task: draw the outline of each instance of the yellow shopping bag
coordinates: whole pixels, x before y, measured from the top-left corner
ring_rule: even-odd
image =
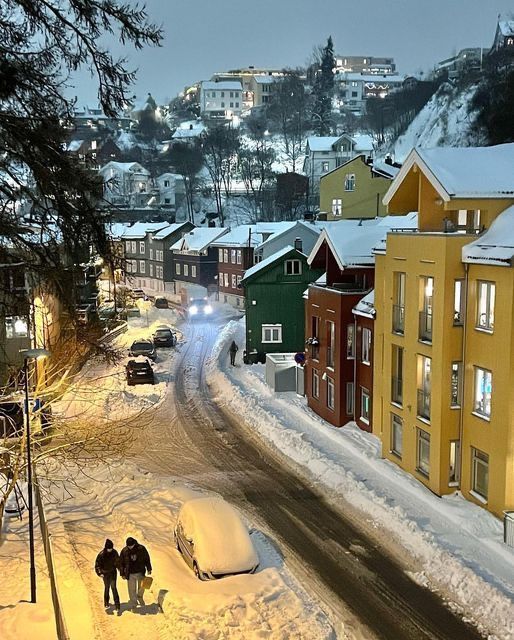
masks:
[[[141,584],[141,589],[148,589],[152,586],[153,580],[154,579],[150,576],[146,576],[142,579]]]

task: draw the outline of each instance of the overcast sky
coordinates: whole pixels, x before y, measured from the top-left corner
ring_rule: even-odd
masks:
[[[172,98],[187,85],[209,77],[215,72],[249,65],[279,68],[301,66],[308,60],[315,45],[325,44],[328,36],[332,35],[337,55],[394,56],[399,74],[408,74],[432,68],[434,64],[465,47],[490,47],[494,36],[498,14],[514,10],[514,0],[236,0],[145,0],[151,20],[164,26],[165,35],[162,48],[148,48],[141,52],[127,51],[132,68],[138,68],[138,78],[134,91],[140,98],[151,92],[158,102]],[[86,78],[81,80],[74,90],[81,103],[95,103],[95,85]]]

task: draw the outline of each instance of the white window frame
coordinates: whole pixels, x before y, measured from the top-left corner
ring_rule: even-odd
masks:
[[[236,284],[237,282],[236,278],[236,274],[231,274],[231,288],[234,289],[236,288]]]
[[[137,252],[137,245],[136,241],[131,241],[131,253],[136,254]]]
[[[150,277],[153,277],[153,264],[150,263],[149,266],[149,273]]]
[[[491,415],[492,395],[493,390],[492,379],[492,372],[483,368],[475,366],[474,369],[474,386],[473,413],[476,415],[489,420]]]
[[[319,378],[319,374],[318,370],[314,369],[312,369],[312,374],[311,389],[312,397],[318,400],[319,400],[320,386]]]
[[[141,254],[145,254],[145,243],[144,241],[140,241],[139,244],[139,253]]]
[[[224,261],[223,256],[224,258],[224,250],[221,248],[219,248],[218,251],[218,261],[221,263],[225,262]]]
[[[370,421],[370,406],[371,398],[369,390],[367,388],[360,386],[360,419],[368,425]],[[367,409],[365,413],[364,409],[364,405],[367,405]],[[367,397],[367,402],[364,401]]]
[[[224,249],[223,251],[224,253],[224,257],[223,262],[225,263],[229,263],[229,251],[228,249]]]
[[[242,250],[237,250],[237,264],[242,264]]]
[[[465,293],[465,283],[464,279],[456,279],[454,282],[454,311],[453,324],[456,326],[461,326],[464,324],[465,302],[464,291]]]
[[[489,500],[488,499],[489,462],[489,455],[473,447],[471,449],[472,474],[471,493],[476,496],[485,501]],[[484,473],[485,468],[486,480],[486,487],[481,486],[478,477],[479,472]]]
[[[181,275],[181,264],[178,262],[176,262],[175,267],[175,272],[177,275]]]
[[[196,278],[196,276],[197,270],[196,265],[191,265],[191,277]]]
[[[371,353],[372,333],[370,329],[364,326],[362,330],[361,347],[361,355],[362,363],[367,365],[371,365]]]
[[[353,323],[347,325],[346,349],[346,355],[347,359],[355,359],[355,324]]]
[[[327,408],[333,411],[335,410],[335,390],[334,379],[328,376],[327,377]]]
[[[236,264],[236,251],[235,249],[231,249],[230,254],[231,264]]]
[[[284,275],[301,275],[302,271],[302,262],[297,259],[292,259],[290,260],[286,260],[284,264]]]
[[[352,416],[353,416],[354,412],[354,382],[346,382],[346,414]]]
[[[345,175],[344,186],[344,190],[347,191],[351,192],[355,191],[355,186],[356,182],[355,175],[354,173],[350,173]]]
[[[189,277],[189,265],[188,263],[184,263],[183,268],[183,275],[187,277]]]
[[[145,261],[143,260],[139,260],[139,272],[141,273],[145,273]]]
[[[150,247],[149,250],[149,256],[150,260],[153,260],[153,248]],[[157,252],[156,250],[156,254],[157,256]]]
[[[450,392],[450,404],[451,408],[460,408],[462,405],[462,361],[453,361],[451,367]]]
[[[430,473],[430,434],[425,430],[418,428],[417,433],[416,460],[416,470],[421,474],[428,478]],[[428,452],[428,456],[423,455],[426,450]]]
[[[131,253],[131,241],[125,241],[125,251],[129,253]]]
[[[342,198],[333,198],[332,201],[332,214],[334,217],[338,217],[342,216]]]
[[[396,456],[401,459],[403,452],[403,419],[395,413],[391,413],[391,452]]]
[[[225,288],[229,288],[229,275],[228,273],[224,273],[224,286]]]
[[[242,276],[241,275],[237,275],[236,284],[237,284],[237,288],[239,288],[239,286],[242,280]]]
[[[477,281],[477,306],[476,329],[493,333],[494,328],[495,287],[495,283],[488,281]]]
[[[282,343],[282,324],[262,324],[261,327],[262,333],[262,337],[261,342],[264,344],[278,344]]]

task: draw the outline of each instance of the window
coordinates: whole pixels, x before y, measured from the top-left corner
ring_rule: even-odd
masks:
[[[126,241],[125,244],[125,248],[126,252],[131,252],[131,241]]]
[[[164,180],[164,185],[165,189],[166,187],[170,187],[170,181],[168,180]]]
[[[262,343],[282,343],[282,324],[270,324],[264,325],[263,323],[262,328]]]
[[[236,108],[239,108],[240,104],[239,106],[239,102],[236,102],[235,105]]]
[[[335,406],[335,392],[334,381],[331,377],[327,377],[327,407],[332,410],[334,410]]]
[[[230,93],[230,97],[233,98],[234,96],[234,94],[232,90]]]
[[[317,370],[316,369],[312,369],[312,397],[318,399],[319,399],[319,374]]]
[[[355,174],[346,174],[345,176],[344,187],[345,191],[354,191],[355,189]]]
[[[234,264],[236,263],[236,251],[237,250],[233,249],[231,251],[231,263]]]
[[[487,370],[475,367],[475,381],[474,404],[474,412],[485,417],[490,417],[491,413],[492,380],[492,373]]]
[[[234,106],[234,104],[232,100],[230,103],[230,108],[233,108]]]
[[[144,254],[145,252],[145,245],[144,241],[140,241],[139,244],[139,252],[140,254]]]
[[[28,323],[26,317],[16,316],[10,317],[5,317],[5,330],[7,339],[29,337]]]
[[[135,254],[137,251],[137,246],[136,241],[131,241],[131,253]]]
[[[397,414],[391,413],[391,452],[400,458],[402,457],[403,441],[403,421]]]
[[[299,260],[286,260],[285,263],[285,274],[288,275],[297,275],[301,274],[302,271],[301,266],[301,261]]]
[[[327,349],[326,366],[332,368],[334,367],[335,355],[335,323],[331,321],[326,321],[327,339]]]
[[[405,308],[405,298],[406,274],[402,272],[395,272],[393,282],[393,332],[399,334],[404,335]]]
[[[346,387],[346,411],[347,415],[353,416],[354,412],[354,382],[347,382]]]
[[[363,387],[361,387],[361,414],[360,419],[369,425],[370,415],[370,398],[369,391]]]
[[[225,92],[223,91],[222,90],[220,94],[222,98],[223,97],[225,96]]]
[[[225,106],[225,102],[222,101],[221,103],[221,107],[224,108]]]
[[[371,361],[371,349],[372,333],[369,328],[363,328],[362,333],[362,341],[361,358],[363,363],[369,365]]]
[[[229,286],[229,275],[228,273],[224,273],[224,284],[225,288],[228,288]]]
[[[319,358],[319,334],[320,318],[317,316],[312,316],[311,321],[311,332],[310,343],[311,357],[316,360],[320,359]]]
[[[333,198],[332,201],[332,215],[336,217],[342,215],[342,199],[340,198]]]
[[[463,325],[464,321],[464,280],[460,279],[455,281],[454,288],[454,311],[453,324],[457,326]]]
[[[229,253],[228,249],[224,249],[223,251],[224,253],[224,257],[223,261],[226,263],[229,263]]]
[[[347,325],[347,359],[351,359],[355,358],[355,326],[353,323]]]
[[[242,264],[242,252],[241,250],[237,250],[237,264]]]
[[[459,485],[458,467],[459,465],[460,451],[460,443],[459,439],[454,441],[450,441],[449,458],[449,486]]]
[[[234,290],[236,287],[236,276],[237,275],[233,274],[231,276],[231,285]]]
[[[392,386],[391,401],[402,406],[403,400],[403,358],[404,352],[403,347],[396,345],[392,345]]]
[[[175,270],[176,274],[180,275],[181,273],[181,265],[180,263],[176,263],[175,266]]]
[[[150,248],[149,250],[149,254],[150,260],[153,260],[153,248]],[[156,254],[157,256],[157,251]]]
[[[418,355],[418,368],[417,415],[430,421],[431,395],[431,358],[424,356]]]
[[[419,429],[417,431],[417,471],[429,478],[430,464],[430,435],[423,430]]]
[[[483,282],[479,281],[477,284],[477,312],[476,327],[482,329],[489,331],[492,331],[494,327],[494,316],[495,294],[495,284],[491,282]]]
[[[325,161],[321,163],[321,169],[322,173],[326,173],[329,171],[330,163],[327,161]]]
[[[241,275],[237,275],[237,285],[238,289],[242,280],[242,276]]]
[[[358,92],[356,91],[352,91],[351,94],[352,98],[357,98],[358,96]]]
[[[144,260],[140,260],[139,263],[139,269],[140,273],[145,273],[145,262]]]
[[[224,261],[224,250],[220,248],[219,250],[218,248],[218,258],[219,262],[223,263]]]
[[[224,281],[224,274],[221,272],[219,272],[218,279],[219,286],[221,286],[222,288]]]
[[[422,276],[420,280],[421,309],[419,313],[419,340],[427,342],[432,342],[432,315],[433,301],[434,281],[434,277]]]
[[[149,266],[149,273],[150,277],[153,277],[153,264],[150,263]]]
[[[461,391],[462,369],[462,362],[453,362],[451,370],[451,407],[457,408],[461,406]]]
[[[478,449],[472,448],[472,491],[487,501],[488,495],[488,478],[489,458],[488,454],[484,453]]]
[[[196,265],[191,265],[191,276],[194,278],[196,278],[196,274],[197,270],[196,269]]]

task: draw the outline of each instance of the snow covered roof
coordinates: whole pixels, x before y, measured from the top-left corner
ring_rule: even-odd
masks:
[[[395,216],[389,215],[382,219],[387,221],[387,228],[380,240],[377,243],[374,248],[374,252],[385,252],[386,248],[387,233],[394,229],[410,230],[408,229],[416,230],[418,225],[418,212],[409,212],[408,214]]]
[[[261,84],[272,84],[277,82],[277,78],[272,76],[266,75],[263,75],[259,76],[254,76],[254,79],[256,83]]]
[[[399,172],[401,167],[396,167],[382,160],[373,160],[372,171],[373,172],[383,177],[394,178]]]
[[[374,290],[372,290],[357,303],[352,310],[354,314],[360,316],[374,319],[376,314],[376,310],[374,306]]]
[[[156,233],[154,233],[153,238],[155,240],[161,240],[166,238],[172,234],[179,230],[184,226],[185,222],[179,223],[174,223],[167,226],[161,229]]]
[[[363,74],[356,72],[340,72],[336,75],[347,81],[358,81],[377,84],[385,84],[390,83],[394,84],[403,83],[404,77],[397,74]]]
[[[255,275],[275,262],[279,260],[288,254],[294,252],[300,255],[305,255],[300,252],[294,249],[294,247],[288,244],[287,246],[278,251],[245,271],[243,281],[247,280]]]
[[[235,90],[242,91],[242,87],[241,82],[237,81],[221,81],[217,82],[213,81],[202,81],[201,86],[203,90]]]
[[[126,228],[124,232],[120,235],[120,239],[124,240],[129,239],[143,239],[146,235],[146,233],[153,232],[157,232],[170,224],[166,222],[136,222],[131,226]]]
[[[140,164],[136,162],[129,162],[121,163],[123,162],[110,161],[99,169],[99,172],[103,172],[107,169],[112,168],[117,170],[123,173],[135,172],[139,173],[143,173],[149,176],[150,172]]]
[[[129,227],[129,223],[111,223],[107,228],[107,232],[110,238],[114,240],[120,240],[125,232]]]
[[[493,222],[488,230],[476,240],[466,245],[462,249],[462,261],[466,263],[471,263],[501,266],[512,266],[512,260],[514,256],[514,205],[509,207],[498,216]]]
[[[354,142],[354,150],[357,152],[363,152],[372,151],[374,148],[374,141],[371,135],[365,134],[353,134],[351,137]]]
[[[498,26],[500,33],[504,36],[514,36],[514,19],[510,18],[511,19],[500,19],[498,22]]]
[[[259,244],[259,248],[266,246],[270,243],[283,235],[287,233],[292,229],[300,226],[304,227],[313,233],[317,235],[321,234],[322,229],[322,225],[317,222],[292,221],[283,223],[283,228],[277,229],[278,230],[265,240]]]
[[[212,243],[220,237],[228,232],[229,228],[211,227],[199,227],[194,229],[172,245],[170,249],[175,251],[194,252],[200,252],[204,250]]]
[[[514,196],[514,142],[488,147],[463,147],[459,148],[443,147],[428,149],[416,148],[412,150],[384,198],[384,203],[388,205],[408,172],[416,165],[420,166],[440,196],[447,202],[454,198],[504,198]]]
[[[69,152],[73,152],[78,151],[84,142],[84,140],[71,140],[66,146],[66,150]]]
[[[261,242],[263,235],[257,232],[257,226],[255,225],[240,225],[231,229],[220,239],[212,243],[213,246],[233,246],[237,247],[250,246],[255,246]]]
[[[336,142],[340,140],[340,136],[309,136],[307,139],[307,143],[310,150],[315,152],[318,151],[328,151],[332,150],[333,146]]]
[[[178,127],[172,136],[173,140],[182,139],[195,138],[201,135],[206,131],[206,127],[202,124],[198,124],[187,128],[182,126]]]

